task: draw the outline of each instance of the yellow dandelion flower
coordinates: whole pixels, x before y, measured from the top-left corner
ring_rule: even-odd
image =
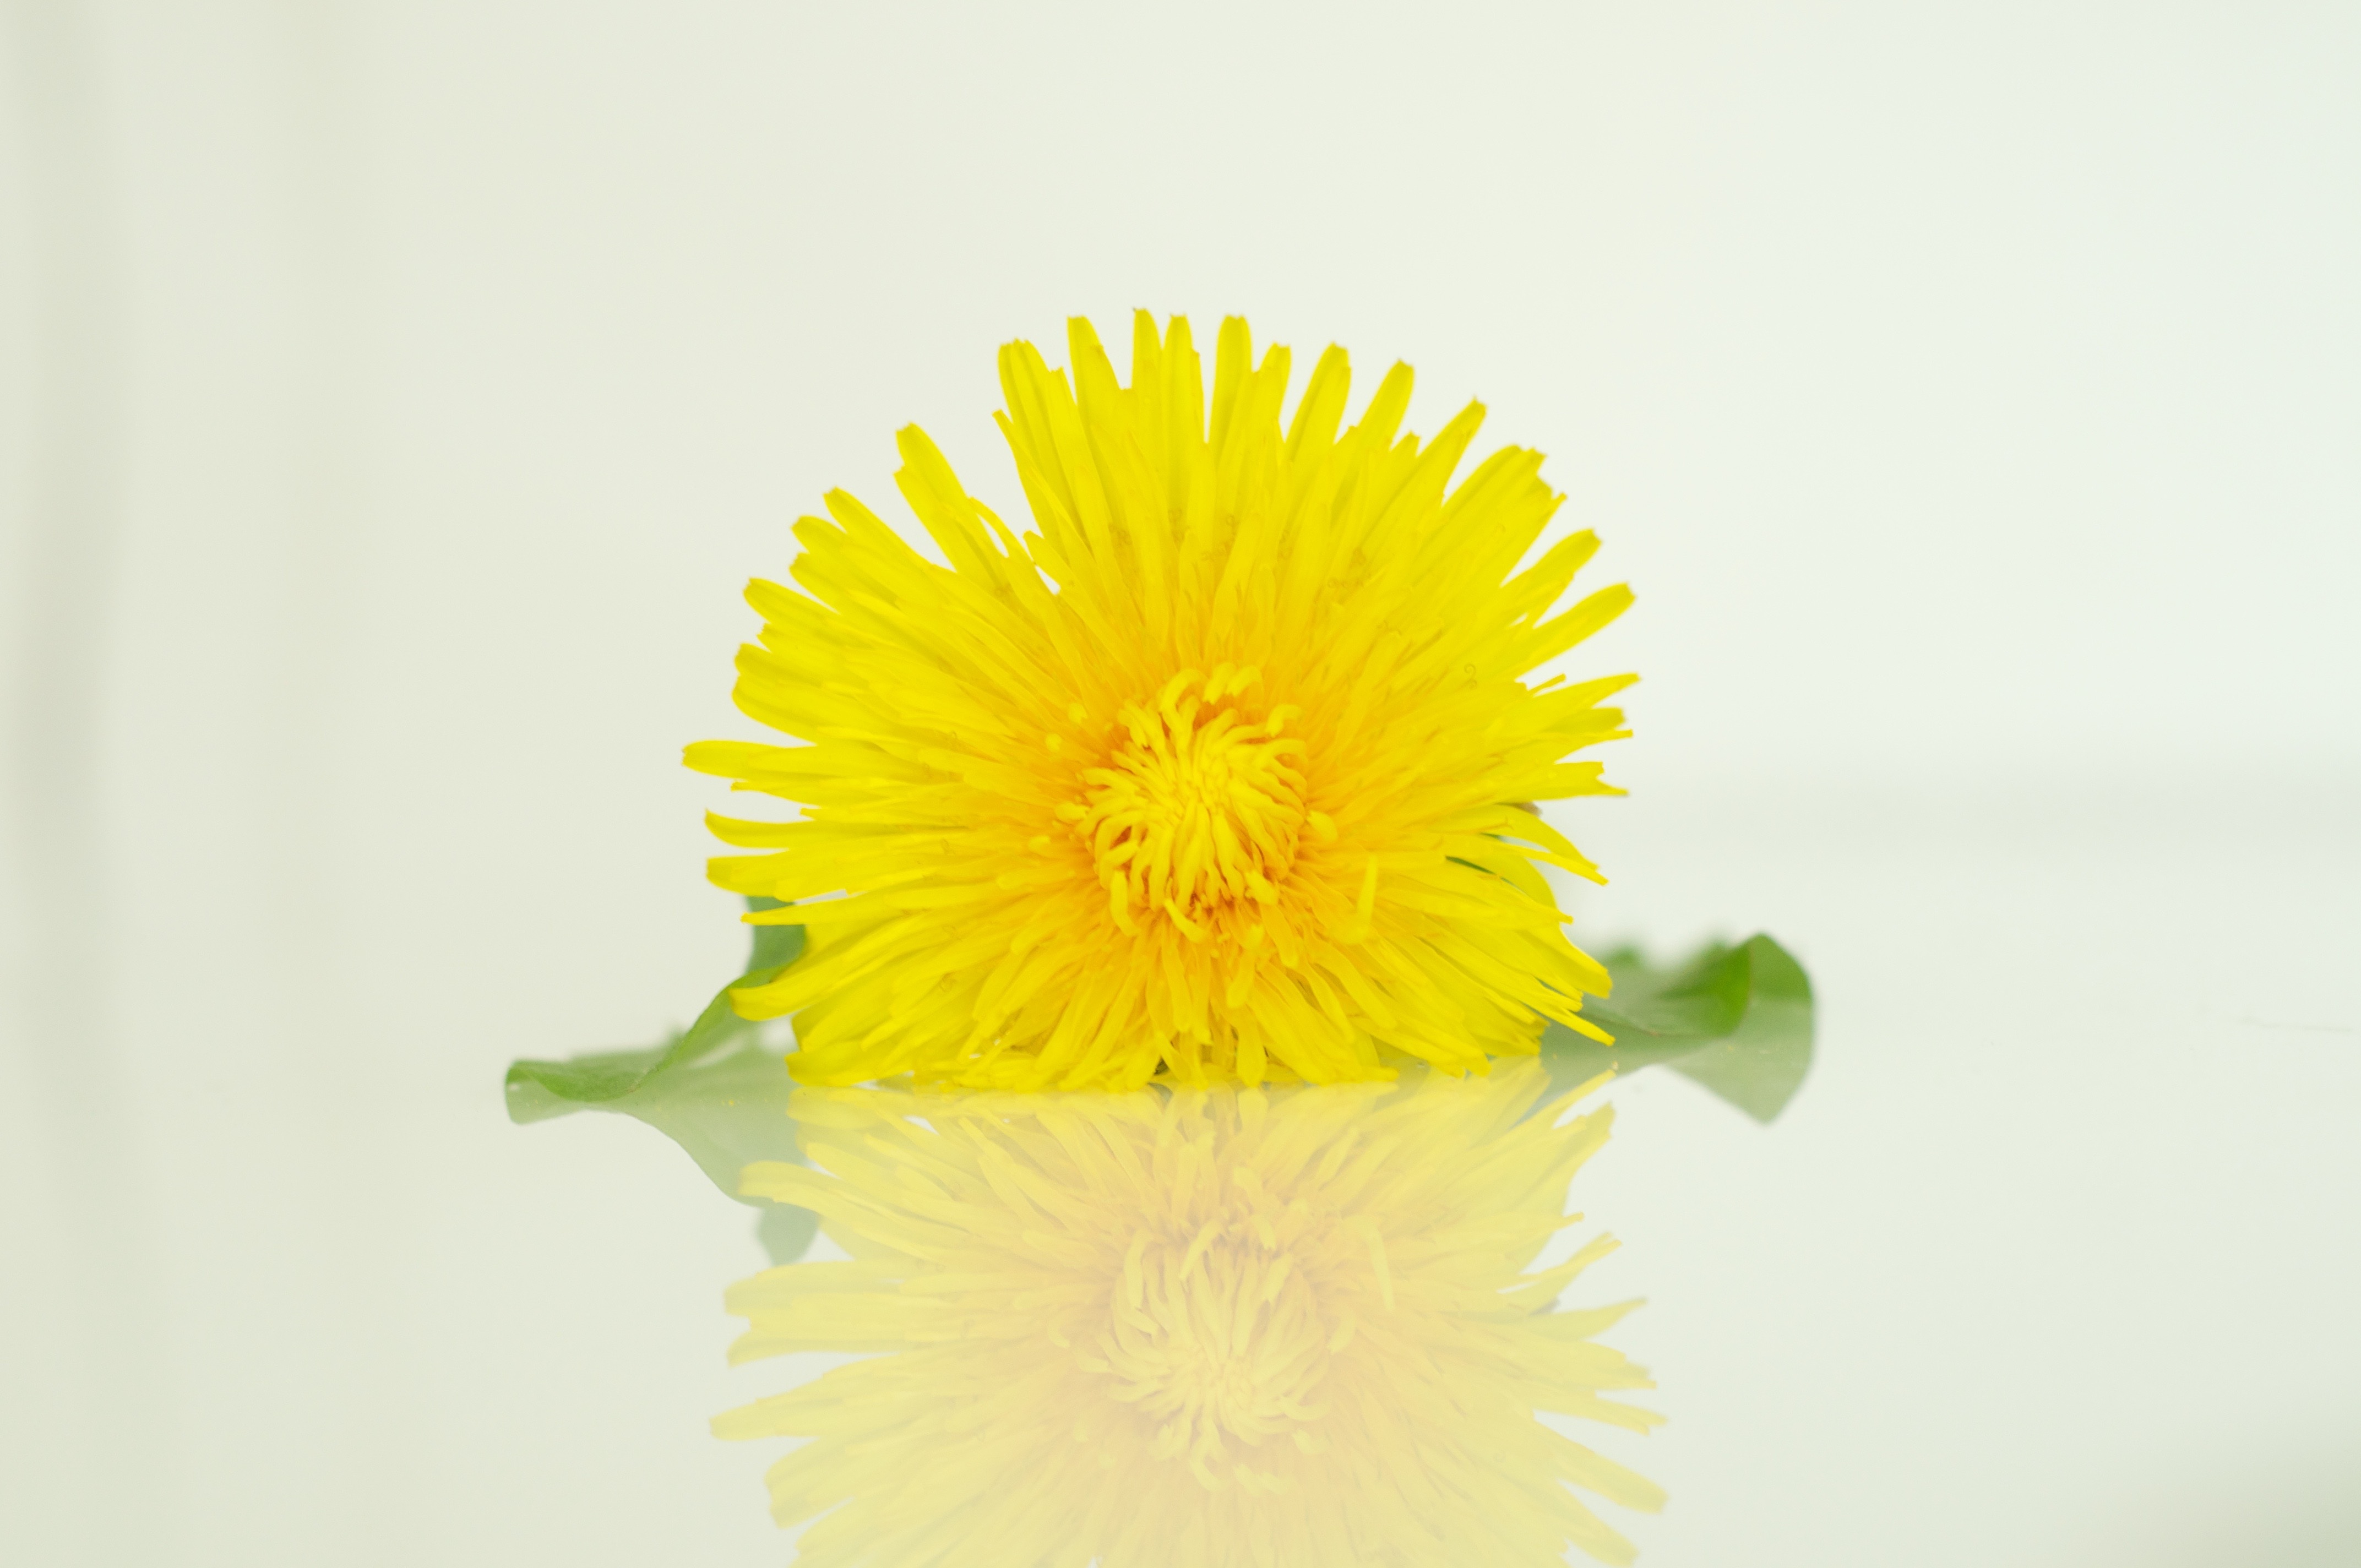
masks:
[[[715,1420],[722,1438],[808,1438],[767,1473],[775,1519],[803,1529],[797,1560],[810,1568],[1152,1568],[1554,1567],[1572,1543],[1604,1563],[1631,1563],[1634,1550],[1569,1488],[1653,1511],[1662,1491],[1557,1430],[1567,1417],[1645,1432],[1663,1418],[1603,1396],[1653,1385],[1596,1336],[1638,1303],[1559,1312],[1559,1292],[1615,1244],[1601,1235],[1554,1267],[1532,1267],[1564,1215],[1569,1179],[1607,1138],[1611,1113],[1529,1115],[1547,1080],[1531,1060],[1479,1079],[1414,1072],[1397,1084],[1137,1091],[1125,1095],[922,1095],[880,1088],[799,1090],[792,1108],[812,1165],[750,1165],[745,1191],[812,1210],[850,1260],[788,1264],[732,1288],[728,1308],[749,1321],[732,1362],[806,1351],[875,1353]]]
[[[1133,1088],[1149,1080],[1378,1079],[1400,1057],[1480,1071],[1488,1055],[1532,1053],[1546,1019],[1596,1035],[1576,1011],[1609,978],[1568,939],[1541,865],[1603,881],[1574,846],[1520,803],[1617,792],[1571,752],[1626,733],[1608,699],[1633,676],[1572,684],[1524,678],[1613,619],[1631,599],[1620,586],[1556,608],[1598,541],[1576,532],[1524,564],[1558,504],[1532,451],[1504,448],[1451,483],[1484,413],[1472,403],[1427,444],[1400,433],[1412,375],[1397,364],[1346,431],[1347,356],[1330,347],[1281,428],[1290,358],[1278,346],[1255,362],[1242,320],[1222,325],[1209,408],[1187,321],[1138,316],[1126,389],[1086,321],[1071,323],[1071,383],[1026,342],[1002,350],[1003,429],[1035,522],[1021,539],[967,491],[922,431],[901,432],[898,487],[950,565],[929,561],[848,493],[797,524],[796,591],[758,580],[748,593],[765,627],[739,660],[739,707],[806,746],[708,742],[689,748],[688,765],[805,806],[802,821],[711,820],[723,841],[758,853],[714,860],[718,884],[796,905],[752,918],[807,926],[807,954],[776,981],[736,993],[747,1017],[795,1016],[802,1080],[843,1084],[904,1073],[980,1087]]]

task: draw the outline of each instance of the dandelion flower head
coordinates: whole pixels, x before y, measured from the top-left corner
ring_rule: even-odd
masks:
[[[1598,1336],[1636,1304],[1557,1311],[1560,1291],[1615,1245],[1600,1235],[1553,1266],[1538,1255],[1565,1225],[1568,1180],[1606,1139],[1611,1113],[1527,1115],[1547,1081],[1540,1064],[1523,1060],[1479,1079],[1407,1071],[1396,1084],[1137,1091],[1128,1095],[932,1094],[877,1088],[798,1090],[792,1109],[812,1165],[755,1164],[744,1172],[746,1192],[813,1209],[848,1260],[788,1264],[732,1288],[728,1307],[749,1321],[732,1362],[810,1351],[872,1354],[716,1420],[725,1439],[809,1439],[768,1471],[774,1514],[809,1568],[1555,1568],[1572,1544],[1602,1562],[1631,1563],[1633,1548],[1574,1491],[1652,1511],[1664,1500],[1658,1487],[1559,1430],[1570,1420],[1646,1432],[1662,1419],[1611,1396],[1653,1385]]]
[[[1457,1073],[1532,1050],[1547,1020],[1605,1038],[1578,1015],[1582,995],[1606,993],[1606,971],[1571,942],[1542,866],[1603,881],[1576,848],[1522,803],[1616,792],[1576,751],[1626,734],[1609,697],[1633,679],[1528,679],[1626,607],[1621,586],[1560,605],[1598,541],[1586,531],[1537,549],[1558,502],[1531,450],[1500,449],[1454,482],[1484,414],[1472,403],[1427,444],[1401,432],[1412,374],[1397,364],[1347,429],[1348,358],[1327,349],[1289,413],[1290,352],[1253,353],[1243,320],[1222,324],[1209,396],[1188,323],[1139,313],[1126,387],[1086,321],[1070,323],[1070,378],[1022,341],[1001,351],[1004,431],[1032,515],[1021,536],[971,494],[922,431],[902,431],[897,486],[947,564],[932,561],[842,490],[798,524],[793,588],[758,580],[748,595],[765,625],[738,661],[740,709],[805,745],[707,742],[688,749],[690,766],[803,806],[796,821],[711,818],[718,837],[746,852],[713,861],[714,882],[793,905],[753,917],[807,927],[806,956],[773,981],[735,993],[747,1017],[795,1016],[798,1078],[837,1085],[902,1074],[972,1087],[1127,1089],[1144,1083],[1380,1079],[1411,1058]]]

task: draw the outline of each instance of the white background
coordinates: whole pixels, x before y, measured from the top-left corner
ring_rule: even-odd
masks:
[[[1625,1335],[1660,1371],[1674,1424],[1631,1460],[1673,1487],[1674,1511],[1633,1528],[1653,1564],[2304,1563],[2351,1468],[2356,1350],[2361,718],[2361,13],[2334,4],[1273,6],[16,3],[0,28],[0,1555],[26,1563],[777,1562],[751,1453],[711,1443],[704,1417],[758,1390],[720,1368],[719,1287],[757,1261],[744,1219],[652,1133],[619,1123],[509,1129],[498,1095],[507,1059],[653,1039],[731,970],[742,938],[700,871],[709,785],[676,766],[682,742],[748,732],[727,701],[744,578],[785,571],[791,522],[833,484],[889,503],[894,429],[919,420],[1006,514],[1022,505],[991,423],[995,346],[1088,312],[1120,343],[1130,307],[1250,315],[1262,340],[1352,348],[1365,388],[1397,356],[1420,368],[1419,430],[1481,396],[1490,440],[1532,444],[1640,604],[1574,663],[1643,672],[1612,773],[1635,793],[1560,817],[1616,881],[1579,907],[1593,935],[1774,931],[1811,964],[1824,1001],[1819,1069],[1788,1118],[1763,1133],[1676,1081],[1638,1080],[1587,1208],[1628,1238],[1609,1286],[1653,1298]]]

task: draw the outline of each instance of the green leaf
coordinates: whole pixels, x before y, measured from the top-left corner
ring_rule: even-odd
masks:
[[[1800,1089],[1811,1065],[1816,1023],[1814,998],[1808,977],[1796,959],[1767,937],[1758,935],[1746,945],[1752,960],[1753,999],[1739,1028],[1729,1036],[1669,1065],[1765,1124],[1775,1119]]]
[[[818,1222],[807,1210],[741,1198],[737,1183],[745,1166],[761,1160],[803,1160],[787,1104],[793,1084],[781,1054],[765,1042],[761,1026],[738,1016],[729,999],[731,989],[769,981],[802,954],[802,927],[755,927],[748,970],[715,996],[693,1024],[658,1047],[587,1055],[564,1061],[520,1060],[511,1066],[506,1086],[510,1115],[520,1124],[588,1110],[628,1113],[676,1142],[725,1195],[763,1210],[756,1234],[775,1265],[796,1260],[809,1247]],[[1800,964],[1765,935],[1734,946],[1710,945],[1675,966],[1651,966],[1635,948],[1610,952],[1603,959],[1616,981],[1612,999],[1587,1003],[1583,1014],[1617,1036],[1608,1047],[1553,1023],[1542,1041],[1542,1058],[1555,1084],[1568,1088],[1609,1069],[1624,1072],[1667,1065],[1764,1124],[1773,1119],[1795,1094],[1811,1063],[1814,1011],[1811,986]],[[781,907],[774,900],[748,899],[752,909]]]
[[[1771,938],[1759,934],[1734,947],[1713,943],[1677,965],[1653,967],[1635,948],[1612,951],[1602,958],[1616,983],[1610,1000],[1587,1002],[1582,1014],[1616,1037],[1613,1046],[1603,1046],[1557,1024],[1550,1024],[1542,1042],[1542,1055],[1555,1085],[1571,1086],[1610,1069],[1622,1074],[1662,1064],[1693,1080],[1763,1124],[1773,1120],[1797,1092],[1811,1065],[1815,1007],[1809,980],[1798,962]]]
[[[511,1122],[522,1124],[568,1113],[588,1106],[606,1106],[641,1091],[665,1073],[713,1057],[757,1032],[757,1025],[738,1015],[730,999],[731,990],[770,982],[802,953],[806,933],[801,926],[753,926],[752,948],[746,970],[714,995],[693,1024],[659,1047],[586,1055],[560,1062],[522,1058],[511,1063],[505,1084]],[[757,895],[745,900],[751,912],[783,907],[779,901]]]
[[[802,954],[806,938],[805,927],[798,925],[752,925],[752,947],[746,977],[737,983],[745,983],[756,974],[784,969]],[[786,906],[781,900],[752,894],[746,900],[751,914]]]
[[[818,1220],[807,1212],[740,1197],[737,1184],[745,1165],[763,1160],[802,1160],[786,1102],[792,1084],[781,1053],[765,1044],[760,1025],[738,1015],[729,998],[731,989],[769,982],[802,952],[805,930],[799,926],[755,926],[748,970],[714,996],[690,1027],[654,1047],[593,1054],[564,1061],[518,1060],[509,1069],[505,1088],[510,1118],[520,1125],[587,1110],[626,1113],[655,1128],[679,1145],[724,1194],[763,1210],[757,1234],[774,1263],[789,1261],[809,1245]],[[751,909],[780,907],[776,901],[750,897]]]
[[[719,1049],[735,1045],[755,1027],[734,1013],[726,988],[711,1001],[688,1030],[675,1034],[665,1045],[650,1048],[594,1054],[564,1061],[521,1059],[511,1065],[506,1082],[509,1112],[512,1122],[522,1124],[621,1101],[683,1066],[711,1057]],[[734,985],[763,977],[763,971],[752,971]]]

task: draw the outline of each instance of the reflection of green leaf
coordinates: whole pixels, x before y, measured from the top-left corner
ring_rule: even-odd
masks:
[[[800,926],[756,926],[748,970],[714,997],[692,1025],[658,1047],[587,1055],[566,1061],[518,1060],[509,1069],[505,1091],[511,1121],[523,1124],[589,1109],[626,1113],[655,1128],[677,1143],[724,1193],[737,1200],[739,1178],[745,1165],[764,1160],[801,1160],[795,1130],[785,1107],[792,1084],[780,1053],[765,1044],[760,1025],[738,1016],[730,1002],[730,989],[767,982],[802,953],[804,931]],[[775,1264],[795,1260],[809,1245],[818,1222],[806,1211],[762,1201],[758,1235]],[[755,909],[777,907],[776,901],[757,898],[747,901]]]
[[[774,1267],[798,1261],[807,1251],[818,1232],[818,1217],[813,1211],[796,1205],[781,1202],[764,1202],[757,1218],[757,1237]]]
[[[1811,1064],[1815,1035],[1815,1003],[1808,977],[1794,957],[1765,936],[1756,936],[1745,947],[1752,960],[1752,1001],[1739,1028],[1729,1036],[1672,1064],[1673,1070],[1686,1075],[1765,1124],[1777,1116],[1800,1089]]]
[[[1553,1023],[1542,1041],[1542,1057],[1554,1084],[1565,1089],[1605,1071],[1668,1065],[1763,1123],[1773,1121],[1796,1092],[1811,1063],[1814,1010],[1810,983],[1798,963],[1766,935],[1735,946],[1711,945],[1675,967],[1652,966],[1632,948],[1603,958],[1616,982],[1611,1001],[1591,1001],[1583,1013],[1617,1037],[1609,1047]],[[522,1124],[588,1110],[627,1113],[673,1138],[725,1194],[742,1202],[738,1183],[745,1166],[765,1160],[803,1161],[794,1124],[785,1112],[793,1080],[761,1026],[737,1016],[729,991],[770,981],[803,952],[803,927],[755,927],[748,970],[713,998],[692,1025],[656,1047],[582,1056],[565,1061],[518,1060],[509,1069],[506,1086],[511,1119]],[[809,1248],[818,1217],[796,1206],[757,1202],[759,1238],[774,1265],[794,1261]],[[780,906],[768,899],[749,899],[755,910]]]
[[[1586,1002],[1583,1014],[1616,1037],[1614,1046],[1603,1046],[1554,1023],[1544,1035],[1541,1050],[1554,1082],[1568,1086],[1610,1069],[1625,1073],[1661,1063],[1691,1079],[1762,1123],[1777,1116],[1800,1087],[1811,1062],[1815,1008],[1809,981],[1798,962],[1768,936],[1757,935],[1736,946],[1712,945],[1668,969],[1650,965],[1631,948],[1604,955],[1616,984],[1610,1000]]]

